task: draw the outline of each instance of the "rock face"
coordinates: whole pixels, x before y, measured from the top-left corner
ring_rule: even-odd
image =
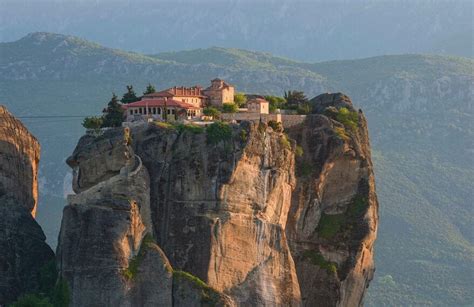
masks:
[[[37,291],[40,287],[41,269],[54,259],[54,254],[46,243],[44,234],[40,227],[34,219],[37,202],[37,173],[40,154],[40,147],[38,142],[19,121],[12,116],[4,107],[0,105],[0,251],[0,305],[12,302],[21,294]]]
[[[372,250],[376,232],[378,207],[375,190],[365,116],[354,110],[349,98],[341,94],[325,94],[312,101],[315,114],[307,116],[306,121],[286,131],[288,135],[274,130],[265,124],[249,123],[220,127],[217,141],[212,130],[151,124],[133,128],[130,134],[122,128],[110,129],[99,136],[85,135],[68,161],[74,171],[73,188],[77,194],[69,197],[64,213],[58,249],[61,274],[68,282],[72,293],[72,306],[154,306],[158,305],[179,306],[221,305],[226,306],[356,306],[362,304],[364,293],[374,271]]]
[[[287,232],[300,283],[303,305],[308,306],[361,306],[365,290],[373,276],[374,271],[373,256],[373,246],[376,236],[378,217],[378,208],[366,121],[361,112],[355,111],[349,98],[341,93],[320,95],[311,101],[316,115],[309,116],[305,124],[290,131],[290,135],[301,147],[304,153],[297,161],[297,184],[293,194],[291,210],[287,226]]]
[[[149,176],[147,169],[129,144],[128,134],[121,130],[110,131],[101,137],[86,136],[81,139],[77,148],[67,162],[74,169],[73,189],[78,194],[70,195],[63,216],[57,254],[61,275],[67,282],[71,290],[71,306],[173,306],[174,289],[181,289],[185,296],[194,297],[184,302],[199,302],[204,297],[208,297],[212,302],[224,299],[219,295],[211,296],[192,281],[186,281],[187,288],[182,290],[183,282],[176,278],[166,256],[154,242],[151,222]]]
[[[186,131],[181,133],[151,126],[134,133],[135,150],[151,173],[151,187],[152,219],[158,243],[167,255],[173,267],[190,272],[205,281],[212,287],[231,296],[240,305],[299,305],[300,297],[295,268],[284,232],[294,184],[293,170],[294,157],[289,143],[284,135],[264,126],[252,125],[233,126],[232,137],[216,145],[208,145],[205,133],[194,134]]]
[[[36,212],[38,189],[37,179],[38,165],[40,157],[40,145],[34,136],[30,134],[26,127],[9,113],[5,107],[0,105],[0,147],[1,151],[0,162],[1,171],[0,176],[0,196],[4,196],[15,199],[34,216]]]

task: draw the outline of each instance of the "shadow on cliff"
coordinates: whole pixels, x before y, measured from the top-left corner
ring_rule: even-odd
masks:
[[[22,294],[44,292],[49,286],[48,281],[49,269],[54,262],[54,253],[45,242],[46,238],[41,228],[32,215],[35,208],[35,200],[33,196],[33,184],[36,178],[31,176],[33,169],[29,157],[18,150],[14,144],[4,141],[0,141],[0,264],[0,305],[8,304],[14,301]],[[52,281],[53,285],[56,277],[53,272]]]

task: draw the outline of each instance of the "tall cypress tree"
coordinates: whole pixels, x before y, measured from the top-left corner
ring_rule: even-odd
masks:
[[[113,95],[107,106],[108,107],[103,110],[103,127],[120,127],[123,121],[124,110],[123,110],[121,105],[118,100],[118,99],[114,92]]]
[[[156,91],[155,87],[154,87],[150,82],[146,88],[145,92],[143,94],[145,95],[153,93],[157,92]]]
[[[131,85],[127,85],[127,91],[123,96],[121,100],[122,103],[124,104],[128,104],[139,100],[139,99],[133,89],[133,86]]]
[[[286,101],[289,106],[299,106],[308,103],[308,100],[304,93],[305,92],[300,91],[292,90],[294,91],[289,90],[287,93],[285,90],[284,97]]]

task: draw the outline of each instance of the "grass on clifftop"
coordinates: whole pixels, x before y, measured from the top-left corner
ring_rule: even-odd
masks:
[[[205,131],[204,127],[199,126],[194,124],[185,124],[174,122],[170,122],[154,121],[153,124],[158,127],[161,128],[165,129],[178,131],[180,133],[186,131],[193,132],[191,133],[197,134],[201,133]]]
[[[188,131],[194,134],[199,134],[204,132],[205,130],[205,128],[194,124],[177,124],[175,127],[180,133],[186,131]]]
[[[328,107],[325,111],[325,115],[339,122],[344,125],[344,127],[348,129],[353,132],[357,129],[359,122],[359,117],[358,112],[354,111],[350,111],[350,110],[344,107],[337,109],[333,107]],[[338,133],[337,130],[336,133]]]
[[[175,126],[172,124],[168,122],[157,121],[153,121],[153,124],[160,128],[167,129],[175,129]]]
[[[207,126],[206,130],[207,134],[207,140],[208,144],[212,144],[214,145],[222,141],[226,141],[231,140],[232,136],[232,129],[229,124],[222,122],[214,122],[214,123],[208,126]]]

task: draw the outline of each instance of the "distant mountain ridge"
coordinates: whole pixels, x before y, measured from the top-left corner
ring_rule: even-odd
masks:
[[[4,0],[0,5],[2,16],[2,26],[0,30],[0,41],[15,40],[30,32],[40,29],[51,32],[56,31],[86,37],[103,45],[150,54],[174,50],[201,48],[212,46],[235,47],[252,50],[266,51],[283,56],[311,62],[337,59],[362,58],[383,54],[412,53],[429,53],[473,56],[472,41],[472,1],[447,0],[439,1],[413,1],[401,0],[385,1],[363,0],[339,1],[316,0],[312,1],[279,0],[261,1],[238,0],[212,1],[182,0],[177,1],[115,0],[112,5],[107,1],[102,1]]]
[[[376,253],[377,274],[369,292],[367,305],[465,305],[473,300],[472,275],[474,243],[471,227],[473,223],[471,201],[474,196],[470,188],[474,177],[472,140],[474,136],[472,86],[474,80],[473,59],[431,55],[403,55],[381,56],[364,59],[324,62],[311,64],[238,49],[214,48],[145,55],[108,48],[74,37],[57,34],[33,33],[15,42],[0,43],[0,99],[16,116],[35,115],[90,115],[99,113],[114,91],[120,96],[125,90],[125,85],[132,84],[139,94],[150,81],[159,89],[177,85],[206,85],[213,77],[222,77],[236,86],[239,92],[282,95],[284,90],[295,89],[303,90],[310,98],[320,93],[342,91],[349,95],[356,106],[361,108],[368,119],[376,175],[381,217]],[[61,209],[65,202],[61,199],[67,179],[67,166],[56,164],[69,154],[83,130],[79,119],[24,119],[25,124],[40,140],[43,150],[40,180],[44,194],[40,196],[38,216],[50,242],[55,242]]]

